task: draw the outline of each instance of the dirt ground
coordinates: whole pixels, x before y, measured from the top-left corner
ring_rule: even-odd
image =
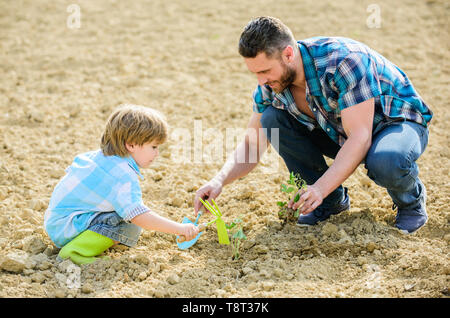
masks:
[[[81,24],[74,27],[69,1],[0,1],[0,297],[448,297],[450,267],[449,254],[450,138],[448,113],[450,56],[449,25],[450,7],[448,1],[376,1],[374,10],[371,1],[348,0],[338,1],[271,1],[265,0],[243,1],[150,0],[146,1],[72,1],[80,6]],[[146,178],[142,183],[144,201],[162,215],[180,222],[185,215],[192,219],[194,192],[222,167],[226,155],[212,162],[177,161],[175,156],[180,139],[211,150],[206,129],[215,129],[214,135],[225,135],[227,128],[244,128],[252,111],[252,93],[257,83],[237,52],[238,37],[249,19],[261,15],[276,16],[286,23],[298,39],[321,35],[349,37],[366,43],[402,68],[434,112],[428,148],[419,161],[421,178],[427,187],[429,222],[414,235],[404,236],[393,227],[395,216],[389,194],[369,180],[362,166],[343,184],[350,188],[351,209],[313,227],[281,226],[277,216],[277,201],[281,199],[280,184],[289,176],[286,167],[273,151],[266,154],[265,162],[247,176],[226,187],[217,201],[227,222],[242,216],[247,241],[242,244],[240,260],[232,260],[230,246],[219,245],[215,229],[208,229],[193,247],[185,251],[178,249],[173,235],[144,231],[135,249],[119,246],[108,251],[108,258],[80,267],[55,260],[58,252],[43,230],[43,216],[54,187],[75,155],[98,148],[102,130],[109,113],[121,103],[134,103],[155,108],[165,113],[173,133],[184,129],[187,134],[174,134],[162,148],[155,164],[142,172]],[[194,140],[194,120],[202,124],[203,140]],[[377,8],[380,12],[379,29],[373,23]],[[211,220],[211,215],[204,215],[201,220]]]

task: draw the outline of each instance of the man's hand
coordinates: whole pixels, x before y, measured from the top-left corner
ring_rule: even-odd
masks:
[[[214,179],[212,179],[198,190],[197,189],[196,195],[194,201],[194,207],[195,215],[196,217],[200,209],[203,205],[199,199],[205,200],[209,199],[215,199],[219,196],[222,191],[223,186],[222,183]]]
[[[322,203],[324,198],[322,192],[317,186],[313,185],[308,185],[307,190],[301,189],[298,191],[288,203],[288,208],[293,208],[291,209],[296,210],[300,208],[299,213],[302,214],[307,214],[311,212],[318,207]],[[300,196],[299,200],[295,203],[294,200],[298,193],[299,197]]]

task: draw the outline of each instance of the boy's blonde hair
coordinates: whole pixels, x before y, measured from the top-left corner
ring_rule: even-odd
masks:
[[[138,105],[128,104],[123,104],[118,107],[110,116],[107,122],[106,127],[101,139],[101,148],[104,155],[107,156],[115,155],[123,157],[127,157],[129,153],[126,147],[126,143],[142,146],[144,144],[155,141],[159,144],[165,143],[167,136],[168,126],[165,119],[161,113],[151,108]]]

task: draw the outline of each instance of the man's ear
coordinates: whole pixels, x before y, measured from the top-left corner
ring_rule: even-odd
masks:
[[[133,153],[135,148],[135,145],[133,144],[125,143],[125,146],[127,150],[129,153]]]
[[[291,45],[287,45],[285,49],[283,49],[282,53],[282,57],[285,63],[290,63],[294,60],[295,54],[295,52],[292,46]]]

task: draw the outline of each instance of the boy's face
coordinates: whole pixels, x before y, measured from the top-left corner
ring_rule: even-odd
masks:
[[[140,168],[147,168],[152,162],[159,154],[158,148],[159,144],[155,141],[152,141],[141,146],[139,145],[130,144],[126,143],[126,147],[130,154],[136,162]]]

